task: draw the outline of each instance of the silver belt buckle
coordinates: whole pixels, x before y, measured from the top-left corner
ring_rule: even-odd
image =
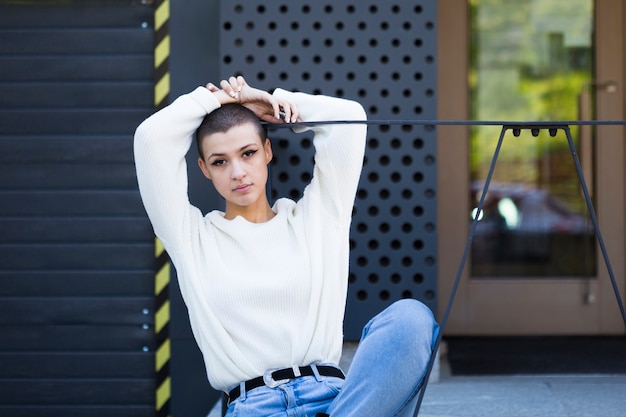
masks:
[[[265,385],[270,388],[275,388],[286,383],[290,381],[290,379],[274,380],[272,373],[278,370],[279,369],[273,369],[265,372],[263,376],[263,380]]]

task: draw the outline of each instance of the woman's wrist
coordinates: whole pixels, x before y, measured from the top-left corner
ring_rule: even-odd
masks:
[[[219,90],[217,91],[213,91],[211,92],[221,105],[240,102],[239,101],[228,94],[223,90]]]

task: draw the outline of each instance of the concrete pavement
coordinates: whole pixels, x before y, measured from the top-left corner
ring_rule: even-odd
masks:
[[[441,363],[441,373],[439,382],[429,382],[418,417],[425,417],[614,417],[626,417],[626,375],[546,375],[482,377],[462,377],[449,375],[444,359]]]

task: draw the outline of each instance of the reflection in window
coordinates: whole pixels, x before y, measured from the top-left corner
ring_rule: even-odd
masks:
[[[592,71],[593,1],[588,0],[470,0],[471,37],[469,82],[471,94],[471,116],[473,120],[528,121],[577,120],[582,113],[593,118],[592,102],[588,94]],[[542,131],[537,138],[525,131],[518,137],[506,135],[472,246],[472,277],[589,277],[595,275],[595,238],[565,135],[561,131],[555,138]],[[472,127],[470,153],[471,207],[476,207],[501,129],[491,126]],[[582,147],[579,129],[573,125],[572,132],[582,160],[592,160],[589,154],[591,146]]]

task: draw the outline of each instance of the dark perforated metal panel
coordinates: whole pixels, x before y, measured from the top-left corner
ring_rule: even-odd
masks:
[[[277,87],[349,98],[363,103],[370,119],[436,119],[436,2],[430,0],[383,2],[368,2],[340,0],[323,2],[291,1],[287,2],[245,1],[221,1],[220,73],[224,77],[234,74],[243,74],[251,84],[266,89]],[[436,311],[436,134],[434,126],[370,126],[365,162],[355,206],[351,235],[351,269],[345,332],[347,339],[357,339],[363,326],[372,316],[395,300],[408,297],[420,299]],[[311,178],[312,136],[290,134],[284,128],[270,133],[275,149],[275,159],[272,169],[271,194],[273,198],[285,196],[297,199]]]

